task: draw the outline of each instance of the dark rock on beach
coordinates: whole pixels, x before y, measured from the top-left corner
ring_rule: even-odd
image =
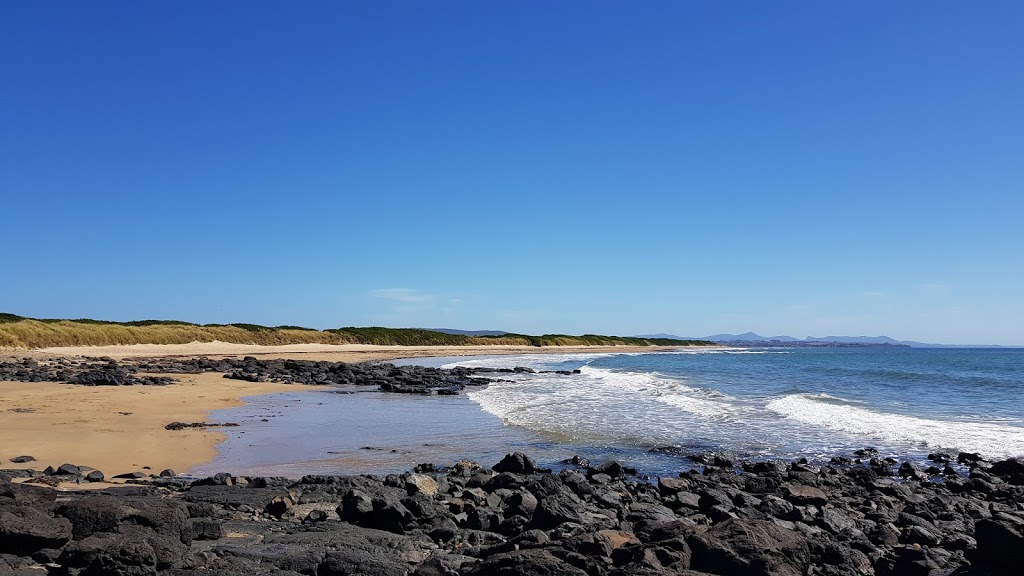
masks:
[[[366,386],[393,393],[455,395],[467,387],[486,385],[497,380],[480,375],[504,373],[533,373],[529,368],[502,369],[457,367],[449,369],[394,365],[389,363],[354,363],[300,360],[260,360],[251,356],[240,359],[176,358],[111,360],[94,358],[79,360],[59,359],[40,361],[31,359],[0,361],[0,381],[15,381],[32,382],[53,381],[92,386],[163,385],[174,382],[174,378],[155,374],[178,374],[223,373],[224,377],[252,382],[271,382],[342,386]],[[570,376],[580,371],[557,371],[556,373]]]
[[[572,574],[593,576],[648,575],[880,575],[987,576],[1017,573],[1024,560],[1024,487],[1011,481],[1020,471],[1020,459],[993,462],[983,471],[975,458],[971,477],[929,475],[923,472],[893,477],[878,476],[870,464],[839,456],[829,464],[762,462],[712,466],[650,481],[613,462],[592,466],[584,461],[557,471],[542,470],[527,455],[514,452],[490,468],[464,461],[449,467],[420,465],[416,472],[386,476],[308,476],[295,480],[222,474],[193,481],[167,482],[167,478],[132,478],[136,485],[86,492],[57,492],[45,487],[13,483],[0,474],[0,573],[73,574],[299,574],[318,575],[381,574],[408,575]],[[74,472],[70,464],[52,472]],[[92,469],[76,465],[80,477]]]
[[[240,426],[236,423],[231,422],[223,423],[195,422],[191,423],[173,422],[165,425],[165,430],[181,430],[193,428],[222,427],[235,427]]]

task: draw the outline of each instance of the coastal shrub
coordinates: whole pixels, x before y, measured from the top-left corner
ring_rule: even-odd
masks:
[[[362,328],[356,327],[347,327],[329,331],[354,336],[359,343],[379,345],[415,345],[438,346],[454,346],[471,345],[472,337],[464,335],[450,334],[420,329],[369,327]]]
[[[227,325],[230,326],[236,327],[252,332],[260,332],[272,330],[271,328],[259,325],[254,324],[240,323],[234,323]]]
[[[139,321],[132,321],[119,323],[126,326],[147,326],[162,325],[185,326],[197,326],[196,324],[184,321],[170,320],[143,320]]]

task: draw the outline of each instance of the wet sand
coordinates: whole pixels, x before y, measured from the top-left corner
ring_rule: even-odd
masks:
[[[167,467],[181,473],[211,459],[217,454],[217,445],[227,437],[214,429],[165,430],[164,425],[175,421],[188,422],[206,421],[212,410],[242,405],[242,397],[306,388],[294,385],[270,383],[254,383],[224,379],[220,373],[192,375],[169,375],[180,379],[179,383],[166,386],[84,386],[50,382],[0,382],[0,468],[34,468],[57,467],[64,463],[86,464],[102,471],[108,476],[133,471],[158,473]],[[21,455],[32,455],[37,461],[24,464],[12,464],[9,459]]]

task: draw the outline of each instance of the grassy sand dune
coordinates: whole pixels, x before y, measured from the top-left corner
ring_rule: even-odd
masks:
[[[144,344],[187,344],[193,342],[222,342],[271,346],[293,344],[355,344],[421,346],[472,346],[476,345],[537,346],[662,346],[711,345],[711,342],[590,335],[575,336],[563,335],[534,336],[513,334],[498,336],[471,336],[416,329],[369,327],[363,328],[349,327],[336,329],[318,330],[294,326],[269,327],[251,324],[203,325],[180,321],[150,320],[127,322],[114,322],[85,319],[33,319],[10,314],[0,314],[0,347],[28,349],[75,346],[102,346]]]

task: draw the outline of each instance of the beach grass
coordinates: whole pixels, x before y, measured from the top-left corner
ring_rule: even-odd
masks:
[[[711,345],[711,342],[590,335],[574,336],[557,334],[538,336],[511,334],[496,336],[473,336],[407,328],[355,327],[321,330],[296,326],[271,327],[244,323],[203,325],[174,320],[149,320],[118,322],[88,319],[34,319],[0,312],[0,347],[29,349],[70,346],[99,346],[145,344],[183,344],[215,341],[242,344],[269,345],[304,344],[361,344],[415,346],[465,346],[488,345],[555,346],[655,346]]]

